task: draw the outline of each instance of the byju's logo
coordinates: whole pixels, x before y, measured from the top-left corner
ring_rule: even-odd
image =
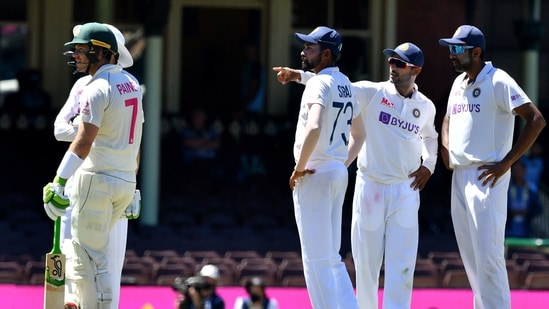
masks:
[[[385,112],[380,112],[379,119],[379,121],[385,124],[389,124],[390,123],[391,115]]]
[[[481,108],[480,104],[455,104],[453,105],[452,106],[452,114],[469,113],[479,113],[481,109],[480,106]]]
[[[379,121],[384,124],[396,127],[401,129],[406,130],[415,134],[418,134],[419,132],[420,127],[419,126],[412,123],[408,122],[405,121],[392,116],[392,115],[385,112],[380,112],[379,117]]]

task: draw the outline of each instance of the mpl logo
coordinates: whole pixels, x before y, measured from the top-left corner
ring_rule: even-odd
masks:
[[[379,121],[385,124],[389,124],[391,119],[391,115],[385,112],[380,112],[379,119]]]

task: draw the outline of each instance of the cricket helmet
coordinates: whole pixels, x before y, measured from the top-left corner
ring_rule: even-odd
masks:
[[[73,30],[74,37],[71,41],[64,44],[66,46],[73,48],[78,44],[96,46],[112,51],[114,54],[118,54],[118,47],[115,35],[113,33],[106,25],[96,22],[92,22],[81,25],[76,26]]]

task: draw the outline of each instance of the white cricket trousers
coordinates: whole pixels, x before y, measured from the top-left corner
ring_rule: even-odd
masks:
[[[116,223],[109,233],[108,254],[110,258],[108,262],[108,271],[111,275],[113,291],[113,297],[112,304],[114,308],[119,308],[120,294],[121,277],[124,261],[126,250],[128,223],[128,219],[122,218],[116,222]],[[62,217],[61,226],[61,244],[63,244],[65,239],[70,240],[71,239],[70,228],[70,219],[72,207],[68,207],[66,215]]]
[[[293,193],[295,216],[301,244],[304,273],[309,296],[314,309],[357,309],[357,305],[351,280],[339,253],[341,242],[342,208],[348,181],[348,174],[343,162],[331,162],[315,167],[316,174],[307,175],[298,181]]]
[[[414,274],[417,255],[419,229],[418,225],[419,191],[414,191],[410,186],[412,179],[408,181],[394,184],[382,184],[366,178],[358,172],[356,180],[353,199],[353,208],[351,230],[351,244],[356,273],[356,291],[359,309],[378,309],[378,295],[380,272],[383,260],[385,257],[383,308],[388,309],[410,309]]]
[[[478,169],[481,163],[467,167],[454,169],[452,177],[451,214],[458,247],[474,296],[474,309],[510,309],[510,291],[506,267],[504,248],[505,226],[507,214],[507,192],[511,175],[509,171],[500,178],[494,187],[490,187],[490,183],[484,187],[477,177],[482,173]]]
[[[135,173],[114,172],[110,175],[86,172],[79,169],[74,176],[70,199],[73,206],[71,217],[71,234],[73,241],[77,242],[85,250],[98,275],[106,273],[110,276],[108,289],[112,290],[117,289],[112,295],[119,294],[120,284],[112,285],[113,279],[117,280],[118,273],[114,274],[110,273],[112,262],[120,263],[120,257],[117,251],[110,249],[111,233],[114,227],[119,221],[124,211],[133,198],[136,186],[135,179]],[[82,308],[94,308],[97,303],[97,296],[80,293],[85,299],[80,299]],[[125,250],[125,242],[119,242],[119,235],[115,239],[119,246],[123,245]],[[115,308],[111,301],[110,308]],[[123,179],[130,179],[134,181],[128,181]]]
[[[128,226],[128,219],[124,218],[119,219],[109,233],[108,252],[110,258],[108,262],[108,271],[111,275],[113,291],[113,297],[112,304],[114,308],[119,308],[120,293],[121,277],[126,250]],[[62,247],[65,240],[69,240],[72,238],[71,233],[71,219],[72,206],[67,208],[66,215],[61,218],[61,239],[60,241]],[[72,182],[72,176],[67,183],[66,189],[70,190]]]

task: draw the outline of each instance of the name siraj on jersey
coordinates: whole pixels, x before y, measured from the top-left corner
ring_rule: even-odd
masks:
[[[476,113],[480,112],[480,104],[454,104],[452,107],[452,114],[467,113],[478,112]]]
[[[347,85],[339,85],[337,86],[339,93],[339,97],[342,98],[348,98],[352,97],[352,95],[351,91]]]

